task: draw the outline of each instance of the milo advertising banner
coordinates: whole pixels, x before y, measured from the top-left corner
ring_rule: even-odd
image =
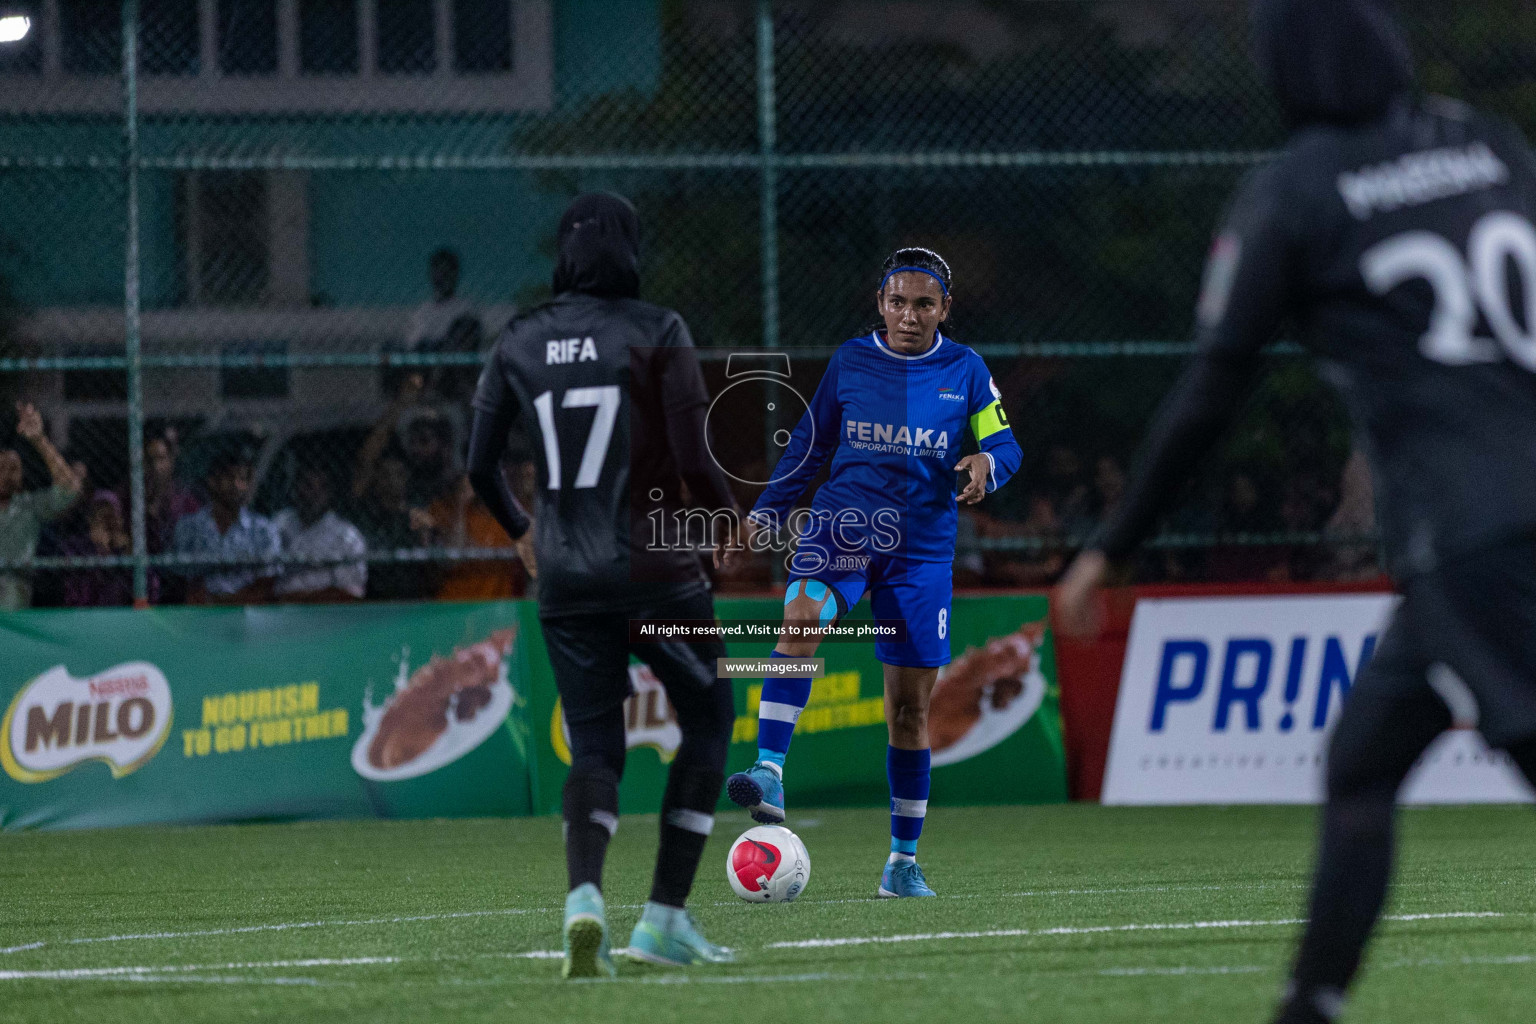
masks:
[[[0,616],[0,767],[0,826],[7,829],[333,817],[501,816],[557,812],[570,752],[533,602],[470,604],[18,612]],[[943,671],[932,699],[933,800],[953,804],[1061,801],[1066,797],[1055,666],[1043,598],[956,599],[950,622],[954,662]],[[789,794],[799,805],[882,804],[887,800],[881,670],[868,643],[828,643],[821,647],[827,674],[816,681],[792,748]],[[622,793],[624,811],[655,811],[681,735],[663,689],[643,664],[629,667],[633,693],[625,706],[630,752]],[[738,680],[731,771],[753,761],[760,681]],[[773,620],[783,609],[772,600],[719,600],[721,621]],[[766,656],[772,639],[729,644],[731,656]]]
[[[98,827],[149,822],[194,822],[287,818],[522,814],[530,809],[529,737],[521,710],[525,701],[510,673],[523,629],[517,604],[58,611],[29,611],[0,616],[0,708],[0,827]]]
[[[953,663],[941,670],[929,713],[933,753],[932,802],[953,804],[1062,802],[1067,799],[1055,656],[1048,626],[1048,602],[1044,596],[955,598],[949,621]],[[824,643],[816,654],[825,661],[825,676],[813,682],[811,698],[797,725],[786,772],[787,797],[799,806],[881,805],[890,800],[885,768],[887,740],[883,706],[883,671],[870,642]],[[625,707],[629,752],[621,793],[622,812],[655,811],[660,804],[666,769],[680,742],[678,727],[659,681],[641,663],[630,663],[632,695]],[[536,813],[558,813],[568,756],[563,717],[551,682],[528,688],[530,724],[540,745],[554,756],[538,758],[533,801]],[[755,760],[760,681],[735,680],[737,715],[727,772],[745,769]],[[774,599],[719,599],[715,610],[722,623],[776,621],[783,615],[782,602]],[[731,657],[765,657],[775,644],[771,636],[757,642],[727,642]],[[531,636],[523,648],[534,672],[548,673],[541,637]]]

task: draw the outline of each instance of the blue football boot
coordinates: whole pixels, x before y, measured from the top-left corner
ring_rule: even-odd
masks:
[[[923,872],[915,860],[899,859],[886,864],[877,893],[881,898],[926,897],[933,897],[937,894],[927,885]]]
[[[729,798],[738,805],[748,810],[751,818],[759,823],[775,825],[784,823],[786,817],[781,772],[771,762],[759,761],[746,771],[732,775],[727,781],[726,787]]]
[[[631,936],[629,946],[623,953],[633,959],[653,964],[672,966],[684,966],[696,964],[733,962],[735,958],[729,950],[711,943],[702,935],[686,910],[647,902]]]
[[[567,979],[590,978],[614,978],[616,972],[610,953],[606,930],[604,901],[597,887],[591,883],[584,883],[569,893],[565,903],[563,977]]]

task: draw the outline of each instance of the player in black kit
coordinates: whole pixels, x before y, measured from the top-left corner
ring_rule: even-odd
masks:
[[[577,197],[560,220],[553,300],[511,321],[489,356],[474,399],[469,472],[474,488],[513,539],[530,528],[499,467],[510,427],[519,417],[536,425],[537,503],[534,526],[541,624],[570,736],[572,763],[563,798],[569,883],[564,926],[566,978],[613,976],[600,882],[608,842],[618,823],[619,782],[627,753],[622,705],[629,693],[627,662],[632,652],[652,668],[674,706],[683,739],[669,770],[661,813],[661,835],[652,891],[628,946],[631,956],[675,965],[730,960],[730,953],[704,939],[683,907],[714,819],[734,716],[731,683],[716,678],[716,659],[727,653],[721,641],[630,643],[630,619],[714,620],[709,583],[696,553],[688,548],[652,549],[645,509],[681,510],[684,484],[695,505],[734,516],[738,510],[722,472],[708,454],[704,422],[709,400],[687,327],[678,313],[638,300],[639,222],[632,205],[616,195],[597,193]]]
[[[1536,161],[1515,127],[1449,101],[1416,97],[1407,41],[1377,0],[1257,0],[1254,12],[1256,55],[1294,130],[1283,152],[1244,183],[1210,259],[1198,314],[1198,352],[1160,411],[1128,495],[1063,579],[1056,600],[1067,631],[1091,631],[1095,593],[1110,563],[1127,555],[1150,530],[1196,462],[1231,420],[1259,366],[1260,351],[1287,319],[1345,396],[1372,464],[1384,548],[1403,601],[1351,693],[1330,742],[1321,846],[1309,918],[1279,1021],[1315,1024],[1337,1017],[1386,894],[1392,862],[1395,794],[1420,754],[1453,722],[1448,706],[1475,700],[1479,728],[1491,745],[1507,750],[1528,778],[1536,778],[1536,231]]]

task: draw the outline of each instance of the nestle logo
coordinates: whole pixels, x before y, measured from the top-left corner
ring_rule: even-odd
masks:
[[[131,694],[144,694],[150,689],[148,679],[142,675],[106,679],[89,683],[89,691],[93,697],[100,698]]]

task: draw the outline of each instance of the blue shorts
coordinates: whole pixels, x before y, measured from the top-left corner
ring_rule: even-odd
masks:
[[[839,617],[853,609],[867,591],[874,620],[905,622],[907,635],[905,641],[876,640],[874,654],[882,664],[910,667],[939,667],[950,663],[949,622],[952,593],[952,563],[911,560],[899,555],[869,550],[849,551],[827,542],[828,531],[814,529],[801,542],[789,566],[789,591],[799,592],[798,581],[819,582],[836,591]],[[818,597],[814,589],[809,596]]]

